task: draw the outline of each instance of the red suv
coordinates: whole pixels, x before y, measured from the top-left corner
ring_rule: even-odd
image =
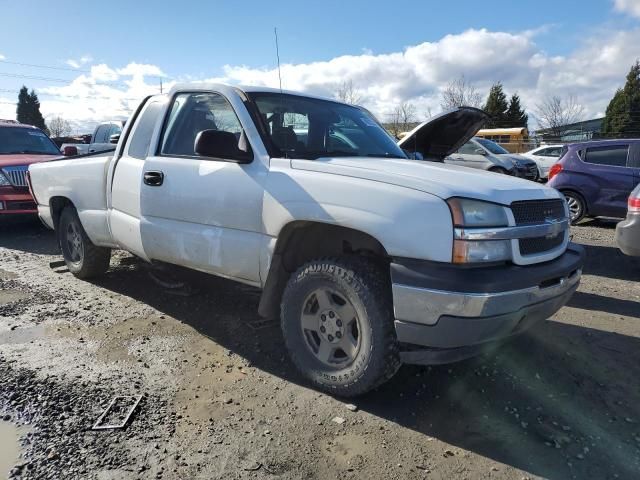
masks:
[[[26,177],[28,165],[60,156],[61,152],[53,141],[40,129],[32,126],[12,121],[0,121],[0,218],[6,215],[27,214],[37,213],[36,205],[29,191]]]

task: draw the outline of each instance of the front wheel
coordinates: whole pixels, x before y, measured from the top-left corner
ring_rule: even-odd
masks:
[[[493,167],[489,169],[490,172],[502,174],[507,175],[509,175],[509,172],[505,169],[501,167]]]
[[[108,269],[110,260],[111,251],[107,248],[99,247],[93,244],[87,235],[81,223],[75,208],[71,207],[66,207],[62,212],[58,225],[58,237],[63,256],[66,264],[70,272],[75,276],[82,279],[89,278],[102,274]]]
[[[387,274],[374,263],[361,259],[336,258],[309,262],[299,269],[289,280],[283,296],[281,310],[281,324],[285,343],[294,364],[318,388],[339,396],[349,397],[362,394],[378,386],[393,376],[400,365],[394,326],[390,287]]]

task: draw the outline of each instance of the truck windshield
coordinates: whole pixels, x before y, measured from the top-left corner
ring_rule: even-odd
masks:
[[[0,127],[0,154],[31,154],[54,155],[60,155],[61,153],[54,143],[49,139],[45,133],[40,130],[36,129],[21,127]]]
[[[384,157],[391,158],[407,158],[388,133],[384,129],[367,111],[361,108],[330,101],[288,94],[262,93],[250,93],[250,98],[256,106],[274,151],[280,156],[286,158],[315,159],[323,157],[350,156]]]

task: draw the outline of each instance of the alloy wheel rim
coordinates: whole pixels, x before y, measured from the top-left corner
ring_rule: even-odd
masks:
[[[67,227],[66,238],[67,248],[71,262],[78,262],[82,260],[83,255],[83,251],[82,238],[79,231],[77,227],[74,223],[69,223]]]
[[[571,219],[571,220],[575,220],[579,215],[581,210],[580,204],[579,204],[578,200],[573,197],[570,196],[566,196],[566,200],[569,208]]]
[[[321,287],[312,291],[305,300],[301,314],[301,327],[306,346],[313,356],[325,366],[336,368],[341,368],[353,362],[357,356],[361,341],[361,331],[360,322],[355,309],[349,300],[342,294],[333,289]]]

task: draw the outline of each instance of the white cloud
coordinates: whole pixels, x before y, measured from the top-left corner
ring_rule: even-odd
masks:
[[[624,13],[640,18],[640,0],[614,0],[614,6],[615,10]]]
[[[157,77],[165,75],[158,66],[151,65],[132,63],[120,68],[113,68],[105,64],[93,65],[88,73],[79,74],[69,85],[36,88],[41,104],[41,110],[46,119],[56,116],[60,116],[70,121],[75,133],[90,132],[96,124],[107,120],[128,118],[141,99],[150,94],[158,93],[159,89]],[[0,98],[0,118],[15,118],[15,98]],[[174,82],[165,82],[164,86],[169,90]]]
[[[0,60],[4,60],[6,57],[2,54],[0,54]]]
[[[601,115],[617,87],[624,83],[624,76],[638,55],[636,47],[640,42],[640,30],[612,32],[599,32],[567,56],[550,56],[535,44],[534,37],[546,31],[553,26],[545,26],[538,29],[517,33],[496,32],[472,29],[458,34],[450,34],[434,42],[427,42],[405,48],[402,52],[377,55],[367,53],[337,57],[328,61],[282,66],[283,87],[288,88],[332,97],[337,85],[348,79],[363,92],[363,103],[383,120],[398,102],[409,101],[415,103],[419,112],[440,111],[440,91],[450,80],[463,75],[485,96],[494,81],[501,81],[507,93],[518,93],[531,111],[546,94],[575,94],[586,109],[586,115]],[[256,68],[226,65],[223,76],[212,80],[241,84],[254,84],[275,87],[279,84],[276,68]]]
[[[602,115],[615,90],[622,85],[626,74],[638,55],[636,46],[640,44],[640,28],[624,31],[593,30],[592,36],[566,55],[551,56],[535,44],[536,36],[544,33],[550,26],[514,33],[472,29],[456,34],[447,35],[436,41],[410,46],[398,52],[379,54],[366,50],[354,55],[344,55],[325,61],[282,65],[283,88],[332,97],[343,81],[349,81],[361,91],[364,105],[384,121],[398,103],[408,101],[414,103],[420,116],[440,111],[440,95],[447,82],[462,75],[485,96],[493,82],[501,81],[508,95],[517,92],[530,111],[547,95],[575,95],[585,108],[587,117]],[[87,131],[98,122],[114,118],[126,118],[143,96],[158,92],[161,78],[166,92],[172,84],[159,66],[132,62],[123,66],[100,64],[91,66],[89,72],[80,74],[68,85],[37,89],[44,115],[60,115]],[[235,65],[225,65],[221,77],[205,80],[248,85],[278,86],[278,73],[276,68]],[[13,118],[16,107],[0,104],[0,118]],[[206,81],[185,75],[191,81]]]
[[[67,65],[73,68],[78,69],[82,66],[92,61],[93,61],[93,57],[88,54],[86,54],[77,59],[67,59],[65,62]]]

